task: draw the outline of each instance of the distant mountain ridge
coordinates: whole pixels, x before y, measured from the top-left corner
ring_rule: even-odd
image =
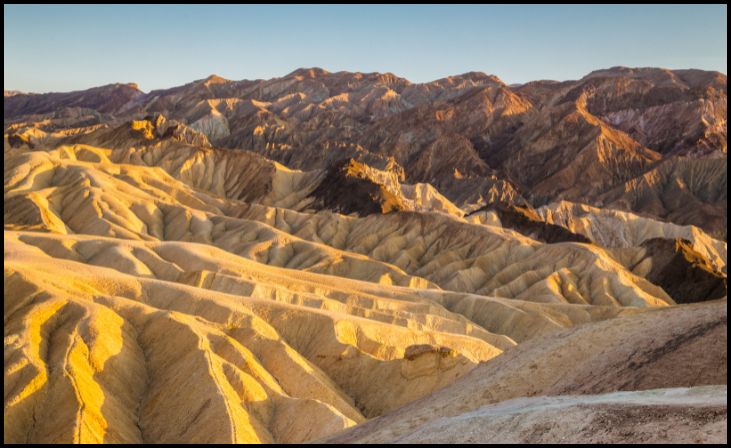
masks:
[[[576,81],[536,81],[510,87],[494,75],[472,72],[417,84],[390,73],[329,72],[319,68],[301,68],[279,79],[233,81],[214,75],[181,86],[144,93],[134,84],[114,84],[76,92],[40,94],[4,94],[5,129],[10,136],[105,124],[160,114],[202,134],[213,146],[254,151],[295,169],[325,169],[348,158],[377,167],[393,158],[404,171],[406,183],[429,183],[458,206],[470,212],[498,200],[509,206],[515,200],[535,206],[562,200],[616,208],[670,221],[683,214],[682,224],[694,224],[725,240],[726,226],[727,77],[720,72],[615,67],[594,71]],[[668,185],[660,181],[669,170],[678,178],[694,178],[693,184]],[[713,176],[691,176],[703,163],[716,166]],[[641,185],[642,196],[631,198],[621,196],[629,184]],[[32,141],[30,137],[14,141]]]

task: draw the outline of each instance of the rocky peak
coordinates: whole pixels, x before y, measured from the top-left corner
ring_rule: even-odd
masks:
[[[230,82],[230,80],[228,80],[222,77],[215,74],[211,74],[201,82],[207,86],[217,84],[222,84]]]
[[[328,209],[347,214],[367,215],[377,213],[384,213],[408,209],[402,196],[397,173],[377,169],[369,166],[352,158],[348,158],[334,164],[327,170],[323,180],[311,195],[315,198],[315,207]]]
[[[311,79],[320,78],[326,76],[330,74],[327,70],[317,67],[312,67],[310,68],[301,68],[297,69],[284,77],[287,78],[295,78],[300,80],[305,79]]]

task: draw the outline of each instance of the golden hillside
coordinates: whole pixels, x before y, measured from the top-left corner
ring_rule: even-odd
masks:
[[[674,303],[663,290],[629,271],[599,246],[576,243],[545,244],[500,227],[471,223],[454,214],[423,211],[351,216],[307,208],[322,173],[295,171],[242,152],[197,148],[181,142],[162,141],[146,146],[110,149],[81,144],[49,149],[5,146],[5,441],[10,443],[111,442],[297,442],[318,439],[390,411],[443,387],[517,344],[559,329]]]

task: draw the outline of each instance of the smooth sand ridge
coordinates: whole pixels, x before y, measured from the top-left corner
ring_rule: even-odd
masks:
[[[478,365],[539,336],[620,315],[645,314],[648,309],[673,303],[664,291],[628,271],[599,247],[577,243],[542,244],[501,228],[467,223],[458,216],[427,212],[351,217],[308,210],[307,194],[318,174],[267,166],[245,168],[253,162],[233,151],[195,151],[185,144],[114,150],[79,145],[38,152],[5,147],[5,442],[87,442],[300,442],[322,438],[425,396],[468,374]],[[228,182],[225,172],[241,176],[240,182]]]

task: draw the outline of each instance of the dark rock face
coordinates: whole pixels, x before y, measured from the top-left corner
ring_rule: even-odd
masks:
[[[555,243],[568,241],[586,243],[591,243],[591,241],[583,235],[577,234],[561,226],[547,223],[531,208],[514,205],[508,206],[498,204],[481,208],[473,213],[481,211],[494,211],[498,216],[503,227],[511,229],[536,240],[548,243]]]
[[[641,143],[663,154],[701,154],[711,152],[716,148],[725,148],[726,128],[720,120],[727,112],[727,78],[720,73],[697,70],[671,70],[652,68],[633,69],[620,67],[610,69],[593,72],[584,78],[585,82],[576,88],[577,94],[586,93],[588,97],[588,109],[615,127],[627,133]]]
[[[448,347],[431,345],[432,344],[418,344],[409,346],[405,349],[404,358],[410,360],[414,360],[419,357],[426,354],[437,354],[442,357],[455,356],[456,352]]]
[[[703,256],[694,250],[690,241],[679,239],[654,238],[646,241],[642,245],[647,251],[647,256],[652,258],[653,263],[651,272],[646,276],[648,280],[660,286],[678,303],[693,303],[722,298],[727,295],[727,280],[725,275],[714,270]]]
[[[333,165],[328,169],[323,180],[311,195],[316,199],[312,205],[316,208],[324,208],[345,214],[355,213],[360,216],[405,210],[406,208],[398,194],[388,190],[385,186],[372,177],[368,172],[371,168],[352,159],[347,159]]]

